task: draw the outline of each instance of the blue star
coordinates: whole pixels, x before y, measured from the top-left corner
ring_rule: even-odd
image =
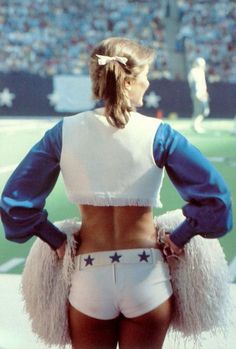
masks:
[[[92,265],[93,265],[93,262],[94,258],[91,258],[91,256],[89,254],[87,258],[84,258],[85,263],[86,262],[85,266]]]
[[[148,258],[151,256],[147,254],[146,253],[144,249],[142,254],[138,254],[140,258],[140,262],[143,261],[148,262]]]
[[[116,251],[115,254],[112,256],[110,256],[108,257],[112,259],[111,263],[118,262],[120,262],[120,257],[121,259],[122,255],[118,255]]]

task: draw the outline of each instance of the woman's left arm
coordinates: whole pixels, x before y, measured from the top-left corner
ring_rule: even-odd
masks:
[[[203,156],[199,150],[190,143],[186,138],[166,124],[161,124],[156,134],[154,142],[153,151],[155,160],[158,167],[165,167],[170,179],[181,196],[187,203],[183,208],[183,213],[186,218],[183,223],[174,230],[170,236],[171,241],[177,246],[181,248],[195,235],[199,234],[207,238],[217,238],[222,236],[232,229],[232,211],[230,194],[227,186],[223,178],[211,163]]]
[[[67,236],[51,223],[48,219],[48,213],[44,208],[47,196],[50,194],[57,180],[60,170],[61,139],[62,127],[62,121],[45,133],[44,137],[36,144],[32,148],[18,166],[9,179],[6,184],[1,197],[1,217],[5,232],[6,238],[14,242],[23,243],[35,235],[39,237],[50,245],[55,250],[64,245]]]

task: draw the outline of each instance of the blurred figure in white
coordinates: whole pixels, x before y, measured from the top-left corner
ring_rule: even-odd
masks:
[[[188,75],[188,81],[191,92],[191,96],[193,105],[193,115],[192,113],[193,129],[198,133],[204,133],[205,131],[202,125],[204,118],[208,116],[210,111],[209,106],[209,100],[205,75],[206,65],[206,61],[201,57],[197,57],[193,63]]]

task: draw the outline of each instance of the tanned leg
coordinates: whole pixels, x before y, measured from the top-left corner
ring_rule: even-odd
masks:
[[[120,323],[119,348],[122,349],[161,349],[169,326],[173,309],[173,298],[171,297],[166,301],[154,310],[141,316],[134,318],[123,318]]]
[[[73,349],[116,349],[119,327],[119,319],[109,320],[99,320],[88,316],[80,312],[70,305],[69,306],[69,325],[72,344]]]

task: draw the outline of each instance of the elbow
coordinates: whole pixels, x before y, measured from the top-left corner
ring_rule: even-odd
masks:
[[[231,201],[217,200],[217,205],[213,209],[211,208],[206,211],[204,210],[201,215],[200,213],[197,218],[200,218],[201,224],[199,224],[198,229],[200,235],[206,238],[218,238],[222,237],[232,230],[233,226],[233,221],[232,206]],[[205,233],[200,232],[205,230]],[[204,212],[204,216],[202,215]]]
[[[230,192],[227,187],[226,185],[225,188],[224,193],[221,197],[218,202],[215,209],[215,213],[218,218],[218,231],[221,236],[225,235],[227,233],[232,230],[233,226],[233,215],[232,204],[232,200]],[[214,222],[214,219],[211,220]]]
[[[8,239],[8,241],[17,243],[22,244],[29,240],[31,237],[32,236],[27,237],[23,236],[17,236],[6,230],[5,233],[5,237],[7,241]]]
[[[225,205],[225,208],[221,215],[221,218],[218,227],[218,229],[216,229],[218,237],[221,237],[225,235],[232,230],[233,226],[233,220],[232,207],[231,200],[228,205]]]
[[[227,203],[225,205],[225,225],[224,230],[225,234],[230,231],[232,230],[233,226],[233,215],[232,204],[232,200],[230,194],[228,194],[228,198],[229,196]]]
[[[232,199],[230,191],[226,183],[224,181],[221,185],[220,189],[220,193],[216,201],[215,212],[215,213],[218,218],[219,226],[218,224],[219,230],[222,236],[232,230],[233,226],[233,216],[232,203]],[[212,221],[214,222],[214,218]]]
[[[210,228],[209,229],[208,231],[204,233],[203,233],[198,234],[202,236],[202,237],[211,239],[212,238],[220,238],[224,236],[229,232],[232,230],[233,224],[231,217],[224,222],[219,223],[221,224],[215,224],[214,227]]]
[[[23,229],[18,229],[15,227],[11,227],[10,225],[6,224],[5,225],[3,221],[3,225],[5,234],[5,238],[9,241],[22,244],[29,240],[33,235],[30,232]]]
[[[228,222],[227,220],[226,224],[218,229],[217,230],[216,237],[218,238],[219,236],[219,238],[224,236],[231,231],[233,226],[232,221]]]
[[[9,218],[2,210],[1,218],[4,230],[5,236],[5,238],[9,241],[19,243],[23,243],[30,239],[32,235],[27,232],[24,227],[23,227],[12,221],[11,222]]]
[[[30,229],[27,228],[27,223],[26,225],[24,221],[22,221],[15,219],[1,208],[0,210],[1,214],[1,219],[4,230],[5,236],[5,238],[9,241],[20,243],[23,243],[30,239],[33,235]]]
[[[222,229],[224,234],[225,234],[229,232],[233,229],[233,216],[231,207],[230,206],[229,212],[227,214],[225,221],[224,229]]]

